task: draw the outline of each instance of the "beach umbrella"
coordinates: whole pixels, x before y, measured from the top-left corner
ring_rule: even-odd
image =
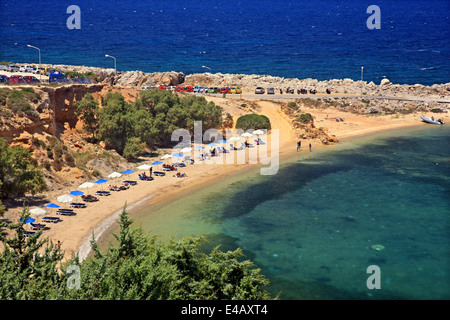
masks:
[[[30,214],[35,215],[42,215],[47,213],[47,211],[41,208],[34,208],[30,210],[29,209]]]
[[[203,146],[197,146],[196,149],[205,149],[205,147]]]
[[[88,188],[90,188],[94,186],[94,183],[90,182],[86,182],[82,184],[78,187],[81,189]]]
[[[183,154],[179,153],[175,153],[174,155],[173,153],[173,157],[183,157]]]
[[[96,181],[93,183],[100,184],[107,182],[109,180],[104,179],[100,179]]]
[[[144,164],[140,166],[137,168],[141,170],[146,170],[150,169],[151,166],[146,164]]]
[[[80,196],[84,194],[84,192],[76,190],[72,191],[69,193],[69,194],[73,196]]]
[[[241,140],[240,137],[234,136],[232,137],[231,137],[227,140],[232,141],[237,141]]]
[[[179,152],[183,153],[186,153],[192,151],[192,148],[187,147],[180,150],[182,151]]]
[[[36,221],[34,218],[27,218],[25,221],[25,223],[32,223]],[[22,218],[21,217],[20,221],[23,222]]]
[[[155,161],[151,164],[154,165],[158,165],[164,163],[160,161]]]
[[[222,139],[216,142],[225,144],[228,142],[226,140]]]
[[[261,135],[266,133],[262,130],[260,129],[256,129],[258,130],[253,131],[253,134],[257,135]]]
[[[108,178],[116,178],[121,177],[122,174],[118,172],[115,172],[111,173],[109,176],[108,174]]]
[[[243,133],[241,136],[243,137],[247,137],[248,138],[253,136],[254,135],[248,132]]]
[[[214,143],[210,143],[209,145],[208,143],[208,146],[213,147],[218,146]]]
[[[61,195],[63,196],[59,196],[57,199],[59,202],[64,203],[72,202],[73,200],[73,198],[71,196],[67,195]]]
[[[166,154],[160,158],[163,160],[165,160],[172,157],[172,155],[168,154]]]
[[[134,170],[128,169],[122,172],[124,174],[130,174],[136,172]]]
[[[60,206],[56,204],[52,203],[44,205],[45,207],[50,208],[60,208]]]

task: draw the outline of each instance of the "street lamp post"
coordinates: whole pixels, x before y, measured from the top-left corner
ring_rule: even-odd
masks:
[[[206,66],[202,66],[202,68],[206,68],[209,69],[210,74],[211,72],[211,68],[210,68]]]
[[[41,83],[41,68],[40,70],[41,62],[41,56],[40,49],[34,46],[28,44],[27,47],[33,48],[38,50],[39,54],[39,65],[38,69],[39,75],[39,80]]]
[[[363,81],[363,68],[365,67],[361,66],[361,93],[362,95]]]
[[[115,73],[116,74],[117,74],[116,63],[116,58],[110,55],[106,54],[105,53],[105,57],[109,57],[114,59]]]

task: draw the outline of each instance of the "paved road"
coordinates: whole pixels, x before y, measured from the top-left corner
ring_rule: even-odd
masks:
[[[242,94],[242,98],[249,99],[285,99],[308,98],[360,98],[383,99],[411,101],[435,102],[442,103],[450,103],[450,99],[438,99],[434,98],[414,97],[407,97],[385,96],[359,95],[355,95],[325,94],[299,94],[301,95],[293,94]],[[240,94],[227,94],[225,98],[240,98]],[[221,94],[209,94],[212,96],[221,96]]]

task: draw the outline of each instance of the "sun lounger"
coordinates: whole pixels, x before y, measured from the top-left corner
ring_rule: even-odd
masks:
[[[35,234],[35,232],[27,231],[26,232],[25,230],[24,235],[27,237]]]
[[[130,180],[126,180],[121,183],[125,184],[127,183],[132,186],[137,185],[137,181]]]
[[[75,203],[70,203],[70,207],[75,208],[86,208],[86,203],[77,203],[73,202]]]
[[[177,167],[186,167],[185,163],[180,162],[176,162],[172,164],[174,165],[172,166]]]
[[[81,198],[82,196],[82,200],[84,200],[86,202],[93,202],[98,201],[98,198],[90,195],[82,195]]]
[[[138,176],[140,180],[147,181],[151,181],[155,179],[152,177],[147,177],[149,176],[143,177],[143,176],[139,174]]]
[[[153,172],[153,175],[158,176],[165,176],[166,175],[165,172],[162,172],[157,171]]]
[[[73,211],[65,211],[57,210],[56,214],[68,216],[76,215],[77,214]]]
[[[111,193],[108,191],[96,191],[96,192],[95,194],[99,196],[109,196]]]
[[[255,143],[259,144],[258,143],[261,145],[261,144],[265,144],[266,143],[262,141],[261,138],[257,138],[259,139],[255,139]]]
[[[47,225],[43,224],[30,223],[30,226],[32,230],[40,230],[45,228],[46,226]]]
[[[119,186],[113,185],[108,185],[109,190],[112,191],[121,191],[121,188]]]
[[[233,146],[235,145],[231,144],[230,145],[230,149],[233,150],[243,150],[242,145],[240,146],[242,147],[237,148]]]
[[[47,217],[43,217],[42,220],[44,222],[54,223],[62,221],[59,217],[51,217],[45,216]]]
[[[75,211],[72,209],[60,208],[56,211],[62,211],[71,212]]]

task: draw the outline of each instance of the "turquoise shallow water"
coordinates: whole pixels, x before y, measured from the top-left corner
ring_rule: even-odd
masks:
[[[450,131],[448,127],[426,126],[420,128],[395,132],[359,139],[350,144],[344,143],[330,151],[315,153],[302,158],[288,160],[275,176],[260,176],[258,171],[224,181],[205,190],[177,200],[157,210],[151,208],[135,217],[135,222],[146,231],[166,238],[172,236],[177,238],[189,235],[207,235],[209,248],[222,243],[222,251],[242,247],[247,257],[256,263],[271,281],[269,291],[274,295],[280,293],[280,299],[450,299],[450,220],[449,215]],[[369,265],[379,266],[381,289],[368,289],[365,282],[370,275],[366,271]],[[384,250],[376,251],[371,247],[378,244],[384,246]]]

